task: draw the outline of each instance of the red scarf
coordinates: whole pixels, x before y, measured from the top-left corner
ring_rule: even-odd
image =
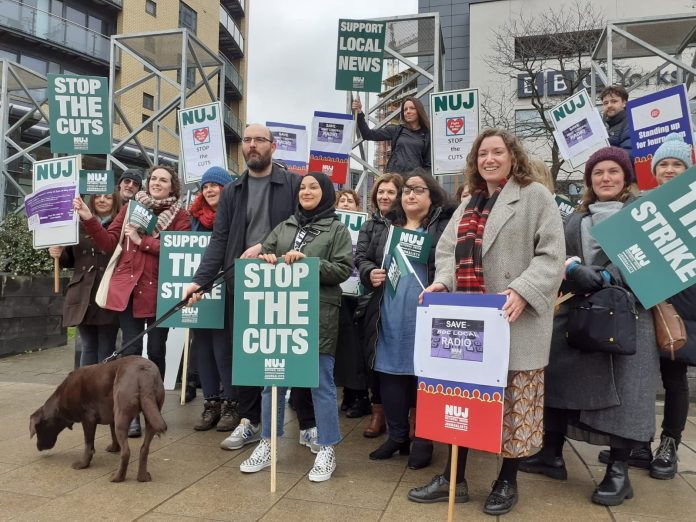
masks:
[[[195,218],[198,219],[202,226],[207,229],[212,230],[216,215],[216,211],[212,209],[205,199],[201,192],[196,198],[193,203],[190,210],[191,215]]]
[[[485,184],[474,191],[458,226],[457,233],[457,244],[455,250],[455,255],[458,262],[456,273],[456,290],[460,292],[473,293],[486,293],[482,262],[482,244],[485,227],[490,212],[507,181],[506,177],[487,200]]]

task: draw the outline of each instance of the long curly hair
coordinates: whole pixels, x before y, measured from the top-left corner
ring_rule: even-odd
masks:
[[[514,178],[520,186],[525,186],[535,181],[535,176],[530,165],[530,161],[518,138],[508,131],[500,128],[490,128],[484,130],[477,136],[467,157],[464,172],[464,181],[467,185],[471,194],[485,182],[478,170],[478,153],[482,143],[486,138],[499,136],[503,141],[507,149],[511,156],[511,170],[508,178]]]

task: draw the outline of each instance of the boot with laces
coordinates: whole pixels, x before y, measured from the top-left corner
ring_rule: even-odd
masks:
[[[313,468],[310,471],[308,475],[309,480],[313,482],[321,482],[329,480],[336,468],[336,461],[335,450],[333,446],[321,446],[315,460]]]
[[[221,414],[221,406],[219,401],[213,400],[204,400],[204,409],[200,417],[193,428],[197,431],[207,431],[214,427],[219,421]]]
[[[220,420],[218,421],[216,429],[219,432],[225,432],[234,430],[240,424],[240,416],[238,410],[238,405],[236,401],[224,400],[222,403]]]
[[[257,472],[267,467],[271,466],[271,444],[269,439],[261,439],[260,443],[256,447],[249,458],[244,461],[240,464],[240,471],[247,473],[252,473]]]
[[[650,464],[650,469],[649,473],[652,478],[664,480],[668,480],[673,479],[678,470],[677,441],[671,437],[662,435],[661,442],[654,459]]]

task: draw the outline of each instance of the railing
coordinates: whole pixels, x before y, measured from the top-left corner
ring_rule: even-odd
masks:
[[[225,66],[225,76],[234,86],[238,90],[240,94],[243,92],[243,81],[241,75],[237,69],[228,58],[221,53],[219,53],[219,57],[223,62]]]
[[[227,12],[222,5],[219,6],[220,14],[220,24],[224,26],[228,33],[230,34],[237,44],[243,55],[244,51],[244,39],[239,29],[234,21]]]
[[[87,55],[107,63],[109,62],[109,49],[110,39],[106,36],[75,23],[47,12],[25,4],[21,4],[14,0],[0,0],[0,25],[55,44],[77,52],[81,55]]]
[[[229,127],[241,138],[243,131],[241,122],[237,115],[235,114],[229,106],[225,104],[223,110],[223,120],[225,124]]]

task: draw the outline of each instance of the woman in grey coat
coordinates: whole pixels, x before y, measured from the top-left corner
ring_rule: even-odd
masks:
[[[620,505],[624,499],[634,497],[628,474],[628,460],[631,449],[650,441],[655,429],[655,378],[659,367],[652,315],[638,305],[639,313],[636,353],[628,356],[596,352],[583,352],[568,346],[566,339],[568,314],[575,298],[562,304],[555,317],[549,365],[546,369],[545,421],[544,447],[538,454],[525,460],[520,466],[521,471],[539,473],[562,480],[568,477],[561,451],[566,437],[610,447],[610,459],[604,478],[592,495],[592,502],[602,505]],[[586,191],[580,208],[567,219],[565,231],[567,253],[565,290],[577,295],[592,293],[602,288],[607,281],[626,287],[621,275],[592,236],[590,228],[619,212],[632,198],[633,169],[627,153],[616,147],[606,147],[594,153],[587,162],[585,168]]]

